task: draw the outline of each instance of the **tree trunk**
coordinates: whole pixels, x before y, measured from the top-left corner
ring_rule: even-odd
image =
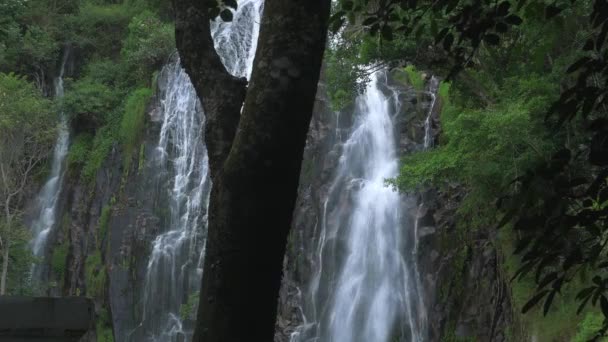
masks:
[[[273,341],[277,301],[287,235],[289,231],[296,197],[302,156],[314,102],[326,37],[331,0],[266,0],[258,47],[251,80],[234,140],[214,141],[219,137],[230,138],[229,125],[238,121],[233,117],[240,112],[240,104],[236,107],[240,86],[232,81],[232,88],[219,89],[218,81],[200,82],[215,73],[227,85],[224,66],[213,71],[205,61],[214,61],[217,55],[213,49],[207,21],[196,1],[176,1],[177,27],[177,44],[188,72],[203,103],[207,115],[223,121],[227,105],[233,107],[220,135],[207,134],[206,141],[215,162],[211,163],[213,182],[209,213],[209,228],[201,293],[194,341],[215,342],[250,341]],[[217,146],[230,146],[232,148],[216,150]],[[221,93],[228,94],[237,93],[224,99]]]
[[[5,295],[6,293],[6,285],[8,272],[9,260],[10,242],[10,238],[7,236],[4,240],[3,251],[2,255],[3,259],[2,266],[2,272],[0,278],[0,296]]]

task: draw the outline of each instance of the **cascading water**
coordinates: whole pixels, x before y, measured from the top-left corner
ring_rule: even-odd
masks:
[[[159,77],[160,101],[160,109],[163,119],[157,151],[156,166],[161,174],[169,174],[173,176],[168,180],[169,215],[166,230],[155,238],[152,244],[152,250],[148,263],[143,290],[141,323],[128,337],[134,341],[148,340],[153,341],[177,341],[179,336],[188,336],[189,332],[183,328],[179,312],[184,299],[198,288],[201,270],[198,261],[203,250],[207,202],[210,186],[207,155],[201,134],[204,121],[200,104],[189,78],[177,61],[163,68]]]
[[[48,237],[55,226],[57,219],[57,208],[62,188],[64,173],[65,159],[68,152],[70,132],[66,116],[61,112],[57,139],[55,143],[50,175],[47,181],[42,188],[36,200],[37,213],[31,225],[31,229],[33,238],[30,243],[34,256],[38,258],[43,258],[46,250]],[[63,60],[59,75],[54,81],[54,94],[56,98],[61,99],[64,94],[64,89],[63,78],[69,54],[69,49],[64,54]],[[35,282],[40,282],[40,285],[44,285],[44,267],[35,264],[32,268],[32,277]]]
[[[386,73],[380,72],[374,75],[364,94],[357,99],[353,126],[350,134],[343,144],[338,166],[323,204],[323,212],[319,223],[320,229],[315,233],[316,245],[315,258],[313,265],[314,274],[303,299],[303,323],[292,335],[292,342],[318,341],[329,342],[364,342],[423,341],[425,337],[425,321],[422,297],[415,272],[413,253],[413,218],[408,217],[403,203],[409,200],[385,185],[385,180],[396,176],[398,172],[398,160],[392,115],[398,110],[397,94],[386,85]]]
[[[139,342],[143,340],[164,342],[190,340],[193,330],[185,325],[180,314],[180,307],[199,289],[202,272],[207,217],[206,213],[211,183],[209,179],[207,154],[203,139],[204,113],[189,78],[177,61],[164,68],[159,78],[160,100],[160,110],[163,118],[158,147],[158,169],[173,175],[168,195],[170,216],[167,228],[152,242],[152,251],[149,259],[143,289],[141,323],[128,334],[127,340]],[[225,23],[218,20],[212,23],[212,31],[217,49],[228,71],[236,76],[249,77],[256,46],[263,0],[246,0],[241,1],[231,23]]]

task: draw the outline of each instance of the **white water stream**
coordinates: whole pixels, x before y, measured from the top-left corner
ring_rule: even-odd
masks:
[[[58,204],[62,188],[65,171],[65,159],[68,153],[70,136],[69,127],[66,115],[61,112],[57,138],[54,148],[53,158],[51,164],[51,171],[49,177],[36,198],[36,215],[31,224],[32,239],[30,245],[34,256],[40,259],[44,258],[47,247],[47,242],[52,230],[56,227]],[[55,98],[60,99],[64,96],[64,84],[63,79],[66,65],[69,55],[69,50],[65,51],[63,60],[59,75],[54,79],[54,94]],[[45,287],[47,281],[43,265],[35,264],[32,268],[32,279],[40,286]]]
[[[160,172],[172,174],[171,187],[168,191],[170,218],[169,223],[153,242],[143,287],[141,323],[129,333],[128,340],[135,341],[177,342],[191,339],[193,331],[192,326],[187,326],[186,317],[180,316],[180,310],[187,302],[189,297],[198,291],[203,270],[204,249],[206,233],[208,197],[211,185],[208,173],[208,159],[203,137],[204,112],[188,76],[177,60],[164,68],[159,79],[162,126],[159,136],[157,166]],[[236,76],[249,77],[256,47],[263,0],[245,0],[240,2],[232,22],[226,23],[218,19],[212,23],[212,32],[218,52],[228,71]]]
[[[403,205],[405,198],[385,184],[385,180],[398,175],[398,158],[393,117],[400,105],[397,98],[398,94],[387,86],[385,72],[378,72],[373,77],[364,94],[357,99],[353,127],[342,147],[339,163],[324,203],[319,232],[315,235],[317,249],[313,266],[315,272],[303,298],[304,323],[292,335],[292,342],[340,342],[344,341],[363,342],[424,341],[426,320],[424,306],[412,251],[415,247],[413,225]]]

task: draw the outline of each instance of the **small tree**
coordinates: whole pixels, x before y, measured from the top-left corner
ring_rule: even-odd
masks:
[[[18,232],[16,230],[21,212],[24,190],[41,164],[48,156],[52,148],[55,129],[51,103],[41,95],[34,86],[23,78],[12,74],[0,74],[0,209],[0,218],[2,223],[0,227],[0,253],[2,262],[0,278],[0,295],[5,295],[9,263],[9,254],[12,241]]]

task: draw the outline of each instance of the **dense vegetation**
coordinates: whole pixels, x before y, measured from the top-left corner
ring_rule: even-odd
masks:
[[[22,225],[21,215],[25,200],[33,197],[48,170],[57,127],[63,114],[68,118],[71,132],[71,142],[67,162],[70,179],[80,182],[94,191],[94,179],[112,150],[118,149],[123,157],[124,171],[128,172],[131,159],[138,153],[145,120],[144,114],[151,98],[155,75],[175,50],[174,34],[169,1],[147,0],[106,1],[102,0],[7,0],[0,2],[0,160],[6,175],[0,187],[2,213],[0,217],[0,260],[5,271],[1,294],[23,294],[44,293],[50,289],[34,289],[29,274],[34,261],[29,248],[30,234]],[[86,294],[103,302],[106,284],[106,269],[103,254],[111,203],[101,213],[100,235],[97,239],[95,252],[86,258]],[[45,286],[61,288],[70,251],[67,237],[60,235],[49,261],[54,280]],[[99,340],[113,340],[107,310],[102,309],[97,327]],[[64,74],[65,94],[63,98],[54,97],[53,82],[63,68]],[[85,289],[78,289],[73,295],[85,295]],[[23,160],[32,162],[24,165]],[[19,177],[26,170],[26,175]]]
[[[466,196],[459,208],[459,222],[464,232],[502,227],[495,243],[505,256],[504,270],[513,278],[512,293],[515,311],[533,312],[516,320],[524,327],[513,332],[515,340],[534,337],[542,341],[561,339],[585,340],[595,337],[608,315],[605,285],[605,236],[608,196],[606,172],[606,127],[605,123],[606,55],[604,44],[608,27],[606,22],[607,4],[603,1],[389,1],[378,3],[366,1],[340,1],[333,19],[336,37],[328,58],[328,86],[331,100],[339,107],[353,99],[360,81],[373,70],[369,65],[405,66],[413,87],[420,90],[424,77],[412,65],[448,79],[440,86],[441,128],[437,149],[405,157],[400,177],[390,182],[406,192],[439,186],[445,192],[460,191],[456,184],[466,187]]]
[[[450,192],[454,183],[466,187],[467,194],[459,210],[459,220],[466,230],[489,229],[503,223],[496,243],[505,256],[504,270],[513,278],[513,304],[517,311],[529,311],[532,319],[522,318],[517,321],[542,342],[562,336],[584,342],[606,327],[604,316],[608,316],[606,237],[608,203],[606,117],[606,37],[608,30],[605,1],[387,1],[371,5],[369,1],[342,0],[337,4],[333,21],[336,33],[325,55],[328,90],[334,109],[343,108],[355,97],[368,75],[383,66],[404,68],[414,89],[423,90],[424,82],[419,68],[445,77],[439,89],[442,131],[436,148],[404,158],[400,176],[392,182],[404,192],[433,186]],[[125,173],[139,149],[146,108],[153,94],[155,74],[175,49],[170,5],[165,0],[7,0],[0,3],[0,196],[0,259],[3,265],[1,294],[32,294],[28,271],[34,261],[26,246],[31,237],[20,222],[25,196],[32,193],[31,185],[44,178],[61,112],[70,119],[72,141],[67,161],[70,176],[90,186],[113,148],[122,152]],[[95,252],[86,258],[87,295],[102,298],[107,274],[103,255],[112,203],[107,204],[101,214]],[[62,280],[69,251],[66,242],[58,242],[50,263],[56,278]],[[66,62],[65,97],[53,99],[53,82]],[[103,310],[98,326],[99,340],[110,340],[108,312]],[[191,317],[196,296],[191,297],[180,314]],[[214,15],[230,20],[230,10],[215,8]],[[224,0],[224,5],[233,7],[233,1]],[[545,302],[541,309],[532,305]]]

